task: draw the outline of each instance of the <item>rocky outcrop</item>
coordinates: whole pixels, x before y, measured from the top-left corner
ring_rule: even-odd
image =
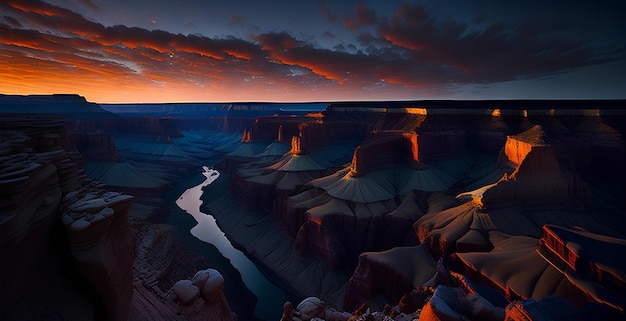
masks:
[[[626,251],[626,240],[577,229],[569,229],[550,224],[543,226],[543,235],[539,241],[539,250],[543,257],[553,265],[563,270],[567,275],[576,275],[570,278],[577,287],[586,292],[596,300],[612,305],[623,312],[626,301],[626,263],[614,254]],[[590,287],[582,279],[588,278],[596,282],[601,286]]]
[[[353,159],[351,165],[351,172],[352,176],[358,176],[375,170],[397,165],[395,166],[419,167],[421,161],[419,152],[418,135],[414,132],[407,132],[383,131],[373,133],[366,141],[355,149]]]
[[[70,247],[70,252],[79,272],[101,299],[107,320],[128,320],[132,295],[132,264],[134,259],[133,242],[128,225],[128,211],[133,201],[133,197],[103,190],[84,189],[68,193],[63,199],[62,209],[64,208],[62,219],[67,235]]]
[[[224,283],[224,279],[220,273],[213,269],[205,269],[197,272],[191,279],[181,280],[175,283],[169,292],[168,298],[180,302],[182,314],[190,321],[213,320],[233,321],[237,318],[231,311],[227,301],[222,291]]]
[[[381,306],[390,302],[397,302],[401,297],[415,288],[419,288],[431,278],[435,272],[436,263],[429,252],[427,247],[421,245],[413,247],[398,247],[382,252],[367,252],[359,255],[359,263],[350,280],[347,288],[343,308],[351,311],[362,305],[382,296],[385,301],[377,303]]]
[[[551,139],[541,126],[537,125],[519,134],[508,137],[504,149],[504,155],[507,161],[513,164],[516,168],[512,174],[504,177],[494,186],[485,191],[482,196],[483,205],[500,202],[519,203],[580,203],[585,204],[589,202],[589,192],[585,181],[573,171],[567,159],[567,152],[563,150],[563,146],[551,144]]]
[[[465,110],[433,110],[426,108],[405,108],[401,111],[379,106],[356,112],[357,108],[331,109],[295,127],[293,123],[280,125],[279,117],[261,119],[246,132],[240,148],[235,149],[242,162],[231,168],[233,197],[245,210],[232,204],[232,199],[220,198],[207,205],[216,214],[220,223],[234,228],[239,244],[272,267],[282,279],[296,287],[302,287],[301,278],[311,276],[294,267],[297,261],[322,262],[329,274],[356,270],[346,289],[346,301],[353,308],[365,301],[395,300],[403,294],[386,285],[403,283],[404,291],[411,291],[416,264],[408,260],[391,268],[386,254],[419,242],[427,257],[450,256],[453,268],[479,283],[495,288],[513,301],[528,298],[541,298],[551,294],[579,296],[580,292],[570,291],[573,284],[562,280],[537,252],[543,225],[550,222],[568,228],[584,226],[590,230],[620,238],[619,232],[606,223],[622,222],[612,215],[610,219],[595,217],[588,210],[593,197],[610,188],[599,188],[586,180],[593,176],[581,169],[583,161],[573,154],[576,140],[593,139],[592,135],[573,129],[582,123],[580,118],[558,118],[524,106],[498,114],[479,113],[468,117]],[[341,118],[347,126],[349,117],[362,122],[369,138],[355,142],[361,146],[352,154],[352,163],[332,172],[315,155],[329,146],[328,137],[337,137]],[[464,298],[444,305],[428,305],[426,309],[459,309],[459,317],[479,319],[491,309],[476,313],[484,301]],[[267,222],[263,216],[268,214],[280,224],[293,241],[268,234]],[[447,284],[436,297],[444,300],[469,294]],[[260,151],[273,140],[283,147],[291,140],[290,151],[281,155],[268,148],[266,155]],[[601,199],[605,211],[618,209],[612,193]],[[353,316],[365,319],[383,317],[371,311]],[[595,141],[618,142],[609,134]],[[261,240],[277,245],[272,248],[261,245]],[[415,311],[407,311],[406,318],[416,318]],[[499,304],[497,318],[501,318],[504,305]],[[265,136],[264,146],[254,139]],[[502,149],[499,161],[496,152]],[[385,282],[384,276],[395,280]]]
[[[132,275],[133,247],[127,223],[128,208],[134,199],[130,196],[109,192],[87,179],[79,166],[80,156],[66,152],[62,147],[60,138],[64,136],[63,122],[44,118],[16,117],[2,119],[0,127],[13,129],[0,131],[3,138],[2,143],[0,177],[0,190],[2,194],[1,247],[3,287],[2,293],[3,315],[9,318],[39,318],[51,314],[66,319],[77,316],[82,319],[128,320],[132,291]]]
[[[492,321],[503,320],[505,316],[504,307],[497,304],[505,300],[494,299],[490,300],[481,295],[476,286],[463,276],[457,276],[458,286],[453,286],[440,284],[435,289],[433,295],[424,306],[419,315],[419,320],[430,321],[459,320],[479,320]]]
[[[291,302],[286,302],[283,309],[283,314],[280,320],[283,321],[292,321],[300,320],[304,321],[313,320],[344,321],[348,320],[352,315],[351,313],[339,311],[329,306],[323,301],[316,297],[308,297],[303,300],[294,308]]]
[[[396,219],[395,214],[389,215],[401,204],[401,200],[412,191],[430,192],[446,190],[454,183],[455,179],[433,167],[419,165],[418,137],[415,133],[385,132],[380,134],[376,134],[355,150],[351,165],[333,174],[310,181],[305,187],[322,190],[314,198],[294,196],[288,199],[286,217],[296,217],[296,220],[285,220],[290,231],[297,231],[294,248],[299,251],[311,253],[331,268],[338,268],[344,265],[353,266],[359,254],[368,251],[379,251],[403,244],[380,241],[384,236],[385,226],[402,222]],[[413,223],[405,220],[405,231]],[[405,235],[399,235],[400,242],[404,241]],[[293,226],[293,221],[302,223],[298,226]],[[306,195],[315,194],[306,190]]]

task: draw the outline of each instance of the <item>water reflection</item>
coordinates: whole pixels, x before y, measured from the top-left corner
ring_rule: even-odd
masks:
[[[200,207],[202,203],[201,197],[203,193],[202,188],[209,185],[219,178],[220,174],[219,171],[203,166],[203,174],[206,178],[203,182],[198,185],[188,189],[177,199],[176,204],[194,218],[198,224],[191,229],[191,234],[200,240],[204,242],[212,244],[219,250],[222,255],[230,260],[232,265],[239,271],[246,286],[255,294],[258,299],[257,305],[255,309],[255,316],[267,320],[279,320],[282,312],[282,305],[287,299],[284,293],[266,279],[253,263],[240,251],[233,247],[233,246],[224,233],[217,225],[213,216],[201,212]]]

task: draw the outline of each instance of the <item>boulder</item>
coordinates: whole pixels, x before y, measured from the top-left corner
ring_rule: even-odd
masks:
[[[172,290],[177,296],[184,305],[189,305],[195,301],[200,295],[200,289],[194,285],[191,280],[181,280],[176,282],[172,288]]]
[[[206,271],[208,275],[208,279],[202,288],[202,294],[206,301],[209,302],[216,299],[218,296],[222,294],[222,290],[224,285],[224,279],[222,275],[217,270],[213,269],[208,269],[204,271]]]

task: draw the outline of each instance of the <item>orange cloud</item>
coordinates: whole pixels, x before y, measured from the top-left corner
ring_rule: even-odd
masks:
[[[359,4],[354,7],[354,15],[347,19],[359,42],[337,49],[322,48],[312,39],[279,31],[251,35],[249,39],[231,37],[211,38],[198,35],[187,35],[120,25],[109,27],[88,19],[73,11],[38,0],[20,1],[0,1],[0,65],[4,66],[0,78],[0,90],[6,94],[59,93],[77,93],[97,102],[230,101],[294,101],[364,99],[406,99],[444,94],[447,87],[466,84],[479,85],[530,78],[610,61],[612,56],[603,52],[595,53],[578,41],[558,39],[546,41],[532,24],[520,24],[515,31],[504,25],[492,25],[478,32],[452,20],[439,21],[421,6],[402,6],[393,17],[382,17],[372,8]],[[323,1],[319,11],[331,22],[339,19]],[[95,10],[88,0],[82,0],[83,5]],[[245,17],[237,17],[238,23],[247,23]],[[522,48],[517,43],[529,44]]]

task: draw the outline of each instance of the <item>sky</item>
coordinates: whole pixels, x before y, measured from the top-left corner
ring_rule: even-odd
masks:
[[[506,1],[492,0],[403,1],[287,0],[270,1],[242,0],[218,1],[188,0],[0,0],[0,94],[41,94],[64,93],[79,94],[96,103],[208,102],[262,101],[267,102],[314,102],[360,100],[484,99],[626,99],[626,0],[571,1],[515,0]]]

